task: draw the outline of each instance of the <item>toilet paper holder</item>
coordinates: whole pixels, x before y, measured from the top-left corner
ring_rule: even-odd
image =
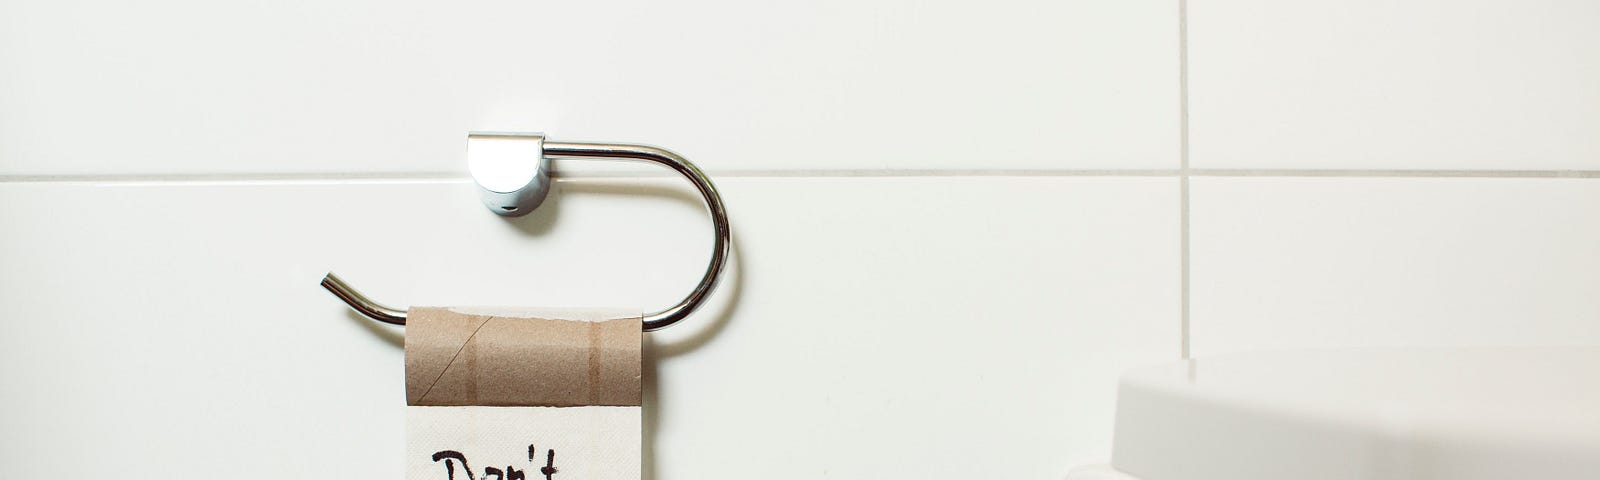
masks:
[[[687,296],[671,307],[643,315],[643,330],[649,331],[659,330],[679,322],[701,306],[719,282],[730,246],[730,229],[721,197],[709,178],[695,165],[676,153],[649,145],[548,141],[539,133],[473,132],[468,134],[467,154],[469,171],[478,187],[482,202],[494,213],[505,216],[520,216],[532,212],[548,194],[551,187],[551,158],[624,160],[654,163],[668,167],[685,177],[693,184],[705,201],[714,230],[712,255],[702,279]],[[373,301],[353,288],[330,271],[321,281],[321,285],[357,312],[373,320],[396,325],[405,325],[407,316],[405,310],[389,307]]]

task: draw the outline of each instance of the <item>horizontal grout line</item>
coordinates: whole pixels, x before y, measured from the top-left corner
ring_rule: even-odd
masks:
[[[309,173],[263,174],[250,173],[234,174],[124,174],[102,175],[0,175],[0,183],[234,183],[328,183],[412,181],[425,182],[468,180],[464,175],[423,172],[384,172],[380,173]]]
[[[1189,176],[1224,177],[1312,177],[1411,178],[1600,178],[1600,171],[1590,170],[1432,170],[1410,169],[1188,169],[1185,173]]]
[[[110,175],[0,175],[0,183],[96,183],[117,182],[140,183],[286,182],[355,181],[466,181],[471,178],[460,172],[381,172],[371,173],[201,174],[168,174],[156,175],[142,174]],[[885,170],[725,170],[707,172],[713,178],[834,178],[907,177],[1037,176],[1167,177],[1178,175],[1178,170],[1137,169],[1063,170]],[[567,173],[556,172],[556,177],[573,179],[594,178],[670,178],[678,175],[669,171],[635,171],[631,170],[609,171],[580,170]]]
[[[833,169],[829,170],[728,170],[707,172],[714,177],[745,178],[794,178],[807,177],[830,178],[871,177],[1004,177],[1027,176],[1052,177],[1166,177],[1179,175],[1180,170],[1176,169]]]
[[[708,172],[714,178],[904,178],[927,177],[1311,177],[1358,178],[1600,178],[1600,170],[1459,170],[1353,169],[1345,170],[1323,169],[993,169],[956,170],[950,169],[897,170],[892,169],[859,169],[855,170],[721,170]],[[311,184],[365,182],[466,182],[470,178],[461,172],[378,172],[374,173],[315,173],[167,174],[59,175],[0,175],[0,183],[284,183]],[[580,171],[557,176],[569,179],[600,178],[663,178],[676,176],[673,172],[629,171]]]

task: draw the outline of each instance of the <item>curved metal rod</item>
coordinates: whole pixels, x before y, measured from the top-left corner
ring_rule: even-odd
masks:
[[[651,162],[667,166],[687,178],[697,189],[705,201],[713,224],[714,238],[712,257],[700,282],[688,295],[675,305],[659,311],[643,314],[643,330],[655,331],[679,322],[701,306],[720,281],[730,247],[730,230],[723,202],[716,188],[700,169],[684,158],[670,151],[652,146],[628,144],[607,144],[545,141],[543,153],[551,157],[623,159]],[[361,294],[330,272],[321,282],[322,286],[349,305],[354,310],[374,320],[397,325],[405,325],[406,315],[404,311],[379,304]]]
[[[719,193],[706,175],[701,170],[686,159],[670,151],[652,146],[627,144],[601,144],[547,141],[544,145],[545,155],[553,157],[579,157],[624,159],[646,161],[660,164],[672,169],[693,183],[705,202],[712,222],[714,239],[712,255],[701,280],[690,293],[675,305],[643,316],[644,331],[654,331],[673,325],[688,316],[704,302],[720,281],[730,247],[730,229],[724,205]]]
[[[320,283],[323,287],[342,300],[357,312],[374,320],[395,325],[404,325],[407,317],[407,311],[393,308],[377,303],[354,289],[333,273],[329,271]]]

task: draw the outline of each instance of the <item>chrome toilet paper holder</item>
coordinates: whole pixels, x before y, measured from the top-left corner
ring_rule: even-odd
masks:
[[[532,212],[547,196],[552,185],[551,158],[626,160],[654,163],[668,167],[687,178],[703,197],[710,215],[714,232],[712,257],[700,281],[690,293],[675,305],[659,311],[643,315],[643,330],[649,331],[659,330],[679,322],[701,306],[719,283],[730,246],[730,229],[720,194],[704,172],[682,156],[664,149],[647,145],[548,141],[538,133],[470,132],[467,143],[468,169],[478,187],[481,200],[490,211],[502,216],[521,216]],[[405,325],[407,316],[406,311],[377,303],[355,290],[330,271],[321,281],[321,285],[359,313],[373,320],[396,325]]]

